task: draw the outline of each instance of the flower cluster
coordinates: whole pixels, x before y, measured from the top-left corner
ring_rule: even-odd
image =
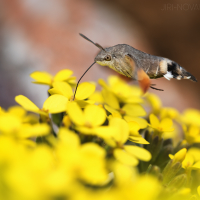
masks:
[[[83,82],[79,85],[75,97],[74,90],[76,83],[72,70],[65,69],[53,76],[45,72],[35,72],[30,75],[35,81],[34,83],[49,85],[48,96],[41,109],[26,97],[22,95],[15,96],[15,100],[20,105],[11,107],[7,111],[0,107],[0,167],[1,171],[0,182],[0,199],[9,200],[62,200],[69,199],[76,200],[93,199],[102,200],[106,199],[113,200],[124,199],[151,200],[200,199],[200,111],[189,109],[180,114],[176,109],[163,107],[161,101],[156,95],[149,93],[143,95],[141,90],[137,86],[129,85],[118,77],[110,76],[107,82],[99,79],[98,83],[101,87],[101,91],[96,91],[96,83]]]

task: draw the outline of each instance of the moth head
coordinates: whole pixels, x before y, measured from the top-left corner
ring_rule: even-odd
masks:
[[[109,66],[109,67],[114,69],[115,68],[120,68],[121,65],[121,67],[126,63],[123,63],[125,53],[123,48],[121,48],[121,45],[117,45],[110,47],[106,48],[103,50],[101,50],[95,58],[94,61],[100,65],[103,66]]]
[[[106,51],[103,51],[103,50],[99,52],[99,54],[95,57],[94,61],[102,66],[110,66],[113,61],[113,57],[112,54]]]

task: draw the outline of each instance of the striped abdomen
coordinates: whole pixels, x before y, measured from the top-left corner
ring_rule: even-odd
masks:
[[[148,58],[143,59],[139,61],[138,65],[143,68],[143,69],[148,75],[151,79],[160,78],[160,77],[164,77],[169,80],[172,78],[174,78],[178,80],[185,79],[189,79],[196,82],[197,81],[195,77],[191,74],[188,72],[178,64],[175,62],[166,58],[159,57],[157,56],[153,56],[148,54]]]

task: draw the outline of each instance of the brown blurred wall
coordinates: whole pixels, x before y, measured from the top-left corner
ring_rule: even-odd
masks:
[[[0,0],[0,7],[0,105],[6,108],[11,105],[15,104],[14,100],[14,96],[20,94],[26,95],[40,107],[47,96],[46,91],[47,87],[43,87],[31,84],[30,73],[36,70],[47,71],[54,74],[61,69],[66,68],[72,69],[77,77],[80,77],[83,72],[89,67],[98,51],[96,47],[81,38],[77,33],[82,32],[94,41],[100,43],[103,47],[112,46],[119,43],[126,43],[146,52],[157,55],[169,58],[176,61],[194,75],[200,80],[198,55],[200,51],[200,41],[198,36],[200,35],[200,1],[147,1],[115,0],[106,1],[78,0],[41,0]],[[178,81],[174,80],[169,81],[164,78],[152,81],[160,88],[164,89],[164,92],[150,91],[159,95],[162,99],[164,106],[172,106],[182,110],[188,107],[200,108],[199,99],[200,90],[199,83],[194,83],[187,80]],[[106,78],[109,74],[114,73],[110,70],[96,65],[88,72],[83,81],[93,81],[99,78]]]

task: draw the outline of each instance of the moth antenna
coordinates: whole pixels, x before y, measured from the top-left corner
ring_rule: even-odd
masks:
[[[76,92],[78,87],[79,83],[83,77],[87,72],[95,63],[95,61],[84,73],[78,81],[75,89],[73,100],[75,99]]]
[[[100,49],[106,52],[106,51],[102,46],[97,43],[95,43],[84,35],[80,33],[78,34],[83,37],[85,39],[92,43]]]
[[[163,89],[159,89],[151,86],[153,86],[157,84],[152,84],[151,83],[150,88],[160,91],[165,91]]]

